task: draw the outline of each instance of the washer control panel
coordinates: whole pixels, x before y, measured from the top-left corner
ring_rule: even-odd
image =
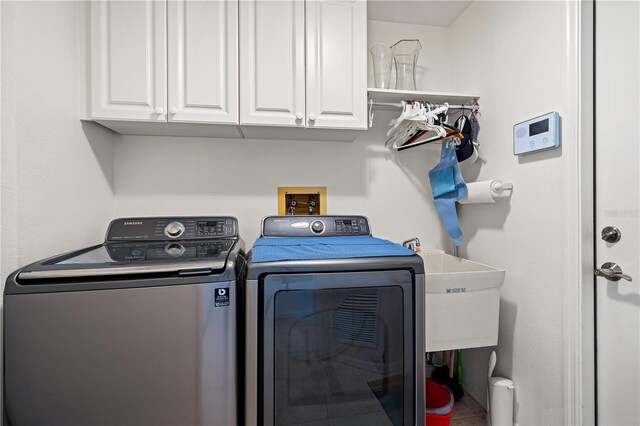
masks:
[[[153,241],[210,239],[215,238],[237,238],[237,220],[232,217],[183,217],[127,218],[117,219],[112,221],[107,232],[107,241]]]
[[[175,221],[170,223],[164,228],[164,233],[167,237],[172,238],[178,238],[183,234],[185,230],[185,226],[180,222],[179,221]]]
[[[215,239],[217,240],[199,241],[191,242],[177,241],[145,243],[138,244],[129,242],[125,243],[112,243],[106,246],[110,256],[114,261],[121,262],[136,261],[169,260],[178,258],[183,260],[208,258],[209,259],[221,258],[225,259],[227,253],[236,241],[232,239]]]
[[[365,236],[372,235],[367,217],[361,216],[270,216],[263,219],[262,232],[262,236],[267,237],[301,237],[324,236]]]

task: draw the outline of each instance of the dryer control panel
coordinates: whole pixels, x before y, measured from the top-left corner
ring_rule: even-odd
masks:
[[[262,236],[267,237],[298,237],[351,236],[367,236],[371,235],[371,231],[368,219],[363,216],[271,216],[263,219],[262,230]]]
[[[234,238],[238,236],[237,221],[235,217],[156,217],[154,218],[123,218],[112,221],[107,232],[106,240],[110,242],[119,241],[156,241],[179,240],[192,240],[222,238]]]

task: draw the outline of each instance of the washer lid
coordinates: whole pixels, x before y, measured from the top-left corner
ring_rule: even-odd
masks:
[[[161,274],[176,273],[181,275],[206,274],[224,271],[229,253],[237,239],[216,239],[214,240],[157,242],[151,243],[107,243],[46,260],[29,266],[19,273],[18,277],[25,285],[42,283],[40,280],[68,278],[82,278],[137,274]]]

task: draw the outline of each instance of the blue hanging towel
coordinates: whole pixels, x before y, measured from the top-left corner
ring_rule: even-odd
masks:
[[[460,245],[462,241],[462,232],[460,227],[456,209],[456,201],[467,196],[467,189],[462,177],[458,164],[454,144],[443,140],[440,161],[436,167],[429,171],[429,175],[435,206],[447,231],[452,239],[455,245]]]

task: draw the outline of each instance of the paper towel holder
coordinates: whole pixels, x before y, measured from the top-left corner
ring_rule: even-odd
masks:
[[[458,200],[458,203],[463,204],[493,203],[500,198],[509,198],[513,192],[505,193],[505,191],[513,191],[513,184],[509,182],[503,182],[496,179],[491,180],[467,183],[467,193],[465,197]]]
[[[499,181],[495,180],[497,181],[492,182],[491,185],[491,189],[498,194],[499,194],[506,190],[513,190],[513,184]]]

